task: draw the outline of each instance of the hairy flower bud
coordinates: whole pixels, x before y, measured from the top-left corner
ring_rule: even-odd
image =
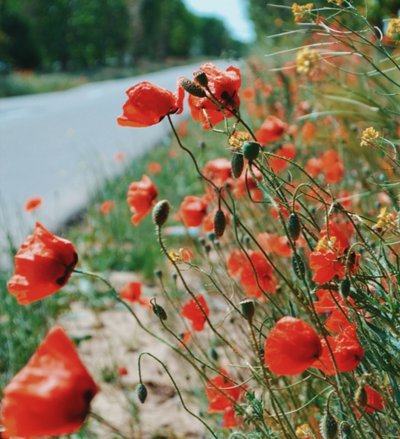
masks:
[[[220,238],[223,234],[225,230],[226,224],[226,220],[224,212],[220,209],[218,209],[215,214],[214,219],[214,229],[215,235]]]
[[[305,274],[305,267],[304,263],[302,259],[299,254],[294,254],[292,258],[292,266],[295,273],[298,278],[302,279]]]
[[[152,217],[154,224],[160,227],[167,221],[169,215],[170,205],[168,201],[166,200],[160,200],[154,207],[152,213]]]
[[[290,238],[294,241],[295,241],[299,238],[301,230],[301,225],[297,214],[296,213],[292,213],[289,217],[287,227]]]
[[[231,161],[231,165],[232,173],[235,178],[239,178],[241,176],[244,166],[244,159],[242,154],[233,153]]]
[[[155,315],[161,320],[167,320],[167,316],[166,312],[163,307],[155,303],[152,304],[153,308],[152,308]]]
[[[243,315],[249,323],[251,323],[254,316],[255,310],[255,305],[253,300],[247,299],[242,301],[241,300],[240,305],[241,311]]]
[[[180,86],[187,92],[191,95],[202,98],[206,96],[206,94],[202,88],[193,81],[187,78],[181,78],[179,81]]]
[[[144,384],[140,383],[137,388],[136,390],[139,401],[143,404],[144,403],[146,399],[148,394],[147,389]]]
[[[208,84],[208,79],[206,74],[202,71],[198,71],[193,74],[194,77],[194,81],[201,85],[201,86],[206,87]]]
[[[320,421],[320,431],[323,438],[324,439],[335,439],[337,438],[338,428],[338,424],[336,418],[332,415],[330,411],[327,406],[327,408],[325,413],[322,417]]]
[[[243,154],[246,159],[250,161],[251,161],[255,160],[258,156],[260,151],[260,144],[256,142],[253,141],[243,142]]]

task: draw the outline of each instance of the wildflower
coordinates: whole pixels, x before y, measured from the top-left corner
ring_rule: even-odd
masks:
[[[361,147],[368,146],[372,146],[375,142],[380,136],[380,132],[375,129],[376,128],[370,127],[365,129],[362,133],[360,145]]]
[[[314,309],[319,314],[328,314],[325,324],[326,329],[332,332],[339,333],[344,330],[347,326],[352,325],[348,318],[349,310],[347,303],[339,294],[333,291],[321,289],[316,292],[316,294],[318,301],[314,302]],[[349,297],[348,301],[353,305],[353,300]]]
[[[319,58],[319,54],[317,50],[311,49],[308,47],[304,47],[297,52],[296,61],[296,69],[297,73],[307,75],[311,74],[315,68],[318,62]]]
[[[392,39],[394,39],[400,35],[400,17],[396,18],[393,18],[389,20],[388,26],[386,32],[386,36]]]
[[[315,124],[309,121],[306,121],[303,126],[301,131],[301,135],[304,141],[307,145],[311,143],[314,139],[317,133],[317,128]]]
[[[312,366],[322,371],[327,375],[335,375],[336,373],[334,363],[330,354],[330,350],[332,351],[338,373],[348,372],[353,370],[358,366],[364,355],[364,350],[360,344],[357,335],[355,327],[353,325],[349,325],[340,333],[336,336],[327,336],[326,340],[324,339],[321,340],[322,350],[321,356]],[[328,345],[329,344],[330,349],[329,351]]]
[[[19,304],[25,305],[39,300],[54,293],[63,287],[67,282],[78,261],[77,253],[72,243],[54,235],[37,221],[33,234],[27,237],[19,249],[15,257],[15,270],[14,274],[10,279],[7,285],[8,291],[15,296]]]
[[[294,19],[295,23],[299,23],[311,18],[311,12],[314,7],[314,3],[308,3],[304,5],[298,5],[297,3],[293,3],[291,7],[291,10],[294,16]]]
[[[210,63],[206,63],[200,67],[200,72],[204,74],[207,80],[207,87],[212,95],[211,99],[208,97],[197,97],[190,94],[188,103],[189,102],[192,118],[196,121],[202,122],[202,129],[208,129],[220,122],[226,117],[228,118],[233,116],[232,112],[239,108],[240,102],[238,93],[241,83],[241,74],[239,69],[233,66],[229,66],[225,71],[221,71],[217,67]],[[211,101],[216,99],[218,102],[217,106]]]
[[[215,219],[216,215],[219,210],[220,209],[216,208],[214,209],[204,217],[203,223],[202,225],[204,232],[209,233],[215,231]],[[229,214],[226,210],[222,209],[221,211],[222,211],[224,218],[219,219],[221,222],[225,220],[224,226],[225,226],[230,223],[230,218]],[[222,236],[223,232],[222,233],[222,234],[216,236]]]
[[[202,222],[207,213],[207,204],[202,198],[195,196],[186,196],[180,206],[179,215],[186,227],[198,227]]]
[[[180,114],[183,110],[183,101],[184,95],[183,91],[179,86],[177,94],[146,81],[137,84],[127,90],[128,99],[123,107],[123,115],[117,118],[118,124],[122,126],[137,127],[146,127],[157,124],[166,116],[172,114]]]
[[[94,381],[80,360],[75,347],[61,327],[54,327],[49,332],[29,361],[18,373],[5,388],[3,392],[2,409],[2,422],[8,436],[29,437],[57,436],[66,435],[78,431],[82,425],[90,409],[90,402],[99,390]]]
[[[279,256],[285,257],[289,257],[293,254],[290,246],[288,240],[287,236],[279,236],[278,234],[265,232],[257,235],[257,240],[263,249],[268,253],[273,253]]]
[[[249,252],[250,261],[246,258],[241,270],[240,282],[248,296],[261,298],[264,293],[274,294],[276,292],[277,282],[271,265],[262,253],[258,251]]]
[[[275,151],[273,152],[277,155],[285,158],[290,160],[295,158],[296,152],[294,145],[290,143],[286,143],[288,144],[284,144]],[[272,170],[276,173],[282,172],[288,167],[289,163],[288,161],[275,157],[269,157],[269,163]]]
[[[269,115],[264,121],[259,129],[255,133],[257,140],[263,145],[274,142],[280,139],[288,129],[288,125],[281,120],[277,116]]]
[[[338,5],[336,6],[341,6],[343,4],[343,0],[326,0],[329,2],[327,3],[332,3]]]
[[[227,408],[232,408],[234,403],[238,401],[245,390],[239,386],[236,386],[229,374],[224,369],[220,369],[221,374],[209,380],[209,383],[205,389],[206,395],[209,401],[208,413],[213,413],[224,412]]]
[[[121,162],[125,160],[125,154],[122,152],[118,152],[114,154],[114,160],[117,162]]]
[[[115,202],[111,200],[107,200],[100,204],[99,211],[100,213],[105,216],[109,214],[115,207]]]
[[[37,209],[41,206],[43,201],[41,197],[35,197],[27,200],[24,206],[24,210],[27,212],[31,212]]]
[[[217,158],[206,163],[202,171],[205,176],[209,179],[213,181],[217,186],[222,187],[227,181],[231,176],[231,164],[229,160],[225,158]]]
[[[384,408],[384,401],[381,394],[367,384],[364,387],[365,392],[366,396],[366,400],[364,404],[362,404],[360,408],[366,413],[372,413],[376,411],[383,410]]]
[[[227,270],[229,275],[233,277],[240,275],[241,272],[246,260],[246,257],[242,251],[238,249],[234,249],[230,254],[227,261]]]
[[[149,299],[142,297],[142,282],[132,281],[134,282],[130,282],[123,287],[119,293],[120,297],[124,300],[133,303],[137,302],[142,305],[148,307],[150,306]]]
[[[130,208],[132,214],[131,220],[132,224],[136,226],[139,225],[142,220],[151,210],[156,201],[158,194],[157,188],[147,175],[143,175],[141,180],[133,182],[129,185],[127,196],[127,202]]]
[[[205,299],[203,295],[197,295],[196,300],[193,298],[186,303],[183,307],[181,312],[182,316],[192,321],[192,329],[195,331],[203,331],[204,327],[207,320],[207,316],[209,316],[209,309]]]
[[[152,162],[148,164],[147,169],[149,173],[156,174],[160,174],[162,170],[162,167],[160,163],[158,162]]]
[[[169,256],[174,262],[179,263],[190,263],[193,257],[193,252],[188,248],[180,248],[178,251],[174,250],[169,251],[168,254]]]
[[[314,435],[311,428],[309,424],[302,424],[296,428],[296,436],[300,439],[309,439],[314,438]]]
[[[389,230],[395,230],[397,226],[396,221],[396,215],[392,213],[387,212],[387,207],[380,208],[380,212],[377,217],[377,221],[376,223],[372,228],[378,233],[383,233]]]
[[[331,148],[326,151],[320,158],[321,162],[321,168],[325,176],[325,181],[330,184],[334,184],[339,182],[342,180],[344,173],[344,165],[339,155],[335,150]]]
[[[251,139],[251,135],[246,131],[236,131],[229,137],[228,142],[230,146],[231,146],[233,150],[239,150],[242,146],[244,142],[252,140]]]
[[[273,373],[280,375],[296,375],[303,372],[315,362],[320,356],[322,352],[322,347],[321,342],[317,334],[311,325],[299,319],[289,316],[285,316],[279,320],[271,330],[265,342],[265,363]]]

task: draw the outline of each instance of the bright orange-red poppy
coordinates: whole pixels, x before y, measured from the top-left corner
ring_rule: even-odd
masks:
[[[191,321],[192,325],[192,329],[195,331],[203,331],[204,327],[210,312],[204,296],[200,295],[196,295],[196,300],[192,298],[184,305],[181,312],[182,316],[186,318]]]
[[[136,226],[139,225],[142,220],[151,210],[156,201],[158,194],[157,188],[147,175],[143,175],[141,180],[133,182],[130,184],[127,195],[127,202],[133,215],[132,214],[131,220],[132,224]]]
[[[27,212],[31,212],[37,209],[42,205],[43,201],[41,197],[35,197],[27,200],[24,206],[24,210]]]
[[[148,164],[147,169],[149,173],[156,174],[160,174],[162,170],[162,167],[160,163],[158,162],[152,162]]]
[[[94,381],[80,360],[74,345],[62,328],[54,327],[47,335],[29,361],[4,389],[3,394],[1,419],[6,431],[7,435],[28,438],[48,436],[59,436],[68,434],[78,431],[82,425],[90,409],[90,402],[99,390]]]
[[[349,325],[340,333],[336,337],[328,336],[326,342],[325,338],[321,340],[322,348],[322,353],[319,359],[312,366],[322,371],[327,375],[336,375],[334,364],[327,344],[328,342],[331,350],[339,373],[348,372],[353,370],[358,366],[364,355],[364,350],[360,344],[357,335],[355,327],[353,325]]]
[[[122,126],[137,127],[147,127],[158,123],[166,116],[170,114],[181,113],[183,109],[183,99],[184,95],[183,90],[179,87],[176,95],[170,91],[146,81],[137,84],[127,90],[128,99],[123,107],[123,115],[117,118],[118,124]]]
[[[227,181],[231,176],[231,165],[230,161],[225,158],[217,158],[206,163],[202,171],[205,176],[214,182],[217,186],[222,187]]]
[[[292,254],[292,250],[289,243],[287,236],[279,236],[278,234],[265,232],[257,235],[257,240],[266,253],[273,253],[279,256],[286,257],[290,257]]]
[[[277,282],[271,265],[262,253],[258,251],[249,251],[250,262],[247,257],[242,267],[240,278],[240,282],[248,296],[262,298],[264,293],[274,294],[276,292]]]
[[[186,227],[196,227],[200,226],[203,220],[207,213],[207,203],[201,198],[197,196],[186,196],[180,206],[179,212],[179,216],[182,220]]]
[[[271,330],[265,342],[265,363],[273,373],[280,375],[296,375],[303,372],[313,364],[320,356],[322,352],[322,346],[318,335],[311,325],[300,319],[289,316],[285,316],[279,320]]]
[[[238,109],[240,105],[240,101],[238,93],[241,83],[241,77],[240,70],[234,66],[230,66],[224,71],[219,70],[217,67],[210,63],[206,63],[200,67],[200,71],[206,74],[208,82],[208,87],[213,95],[225,108],[219,108],[207,97],[198,97],[190,95],[188,100],[193,120],[202,122],[202,129],[209,129],[220,122],[226,117],[228,118],[233,116],[229,110],[233,110]]]
[[[100,213],[105,216],[109,214],[115,207],[115,202],[112,200],[107,200],[103,202],[102,202],[99,208]]]
[[[227,270],[229,275],[233,277],[240,275],[241,272],[244,265],[246,261],[246,257],[244,253],[239,249],[234,249],[230,254],[227,260]]]
[[[120,297],[126,301],[133,303],[137,302],[138,303],[147,307],[151,305],[147,298],[142,297],[142,283],[140,282],[133,281],[128,283],[121,289],[119,293]]]
[[[278,149],[274,152],[275,154],[290,160],[294,158],[296,154],[296,151],[294,145],[290,143],[284,144]],[[273,171],[277,173],[283,171],[287,168],[289,164],[286,160],[274,157],[269,157],[269,163]]]
[[[209,380],[210,384],[208,384],[205,390],[206,391],[206,395],[209,401],[208,413],[213,413],[224,412],[225,409],[233,407],[233,404],[239,400],[244,391],[243,387],[237,386],[235,385],[227,371],[221,369],[220,371],[223,376],[219,375]]]
[[[360,408],[366,413],[372,413],[376,411],[383,410],[384,408],[384,401],[382,395],[377,391],[367,384],[364,387],[365,392],[367,397],[366,404],[361,407]],[[358,412],[356,412],[358,416],[359,417],[360,417]]]
[[[15,270],[14,274],[10,279],[7,285],[8,291],[15,296],[19,304],[25,305],[39,300],[54,293],[63,287],[67,282],[78,261],[77,253],[72,243],[66,240],[54,235],[37,221],[33,234],[27,237],[19,249],[15,257]]]
[[[264,121],[260,128],[255,133],[257,140],[263,145],[274,142],[280,139],[284,135],[288,128],[287,124],[277,117],[270,114]]]

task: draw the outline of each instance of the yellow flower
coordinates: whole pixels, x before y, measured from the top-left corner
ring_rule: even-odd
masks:
[[[327,251],[335,249],[336,237],[327,238],[329,237],[327,236],[323,236],[318,242],[314,250],[315,251]]]
[[[390,38],[394,38],[400,36],[400,17],[396,18],[394,18],[389,20],[389,23],[386,31],[386,35]]]
[[[343,0],[328,0],[328,3],[333,3],[337,5],[337,6],[341,6],[343,4]]]
[[[298,427],[297,426],[296,433],[295,431],[297,437],[301,439],[305,439],[314,438],[314,434],[313,434],[311,429],[309,425],[307,424],[303,424]]]
[[[378,233],[383,233],[386,231],[391,230],[395,230],[396,228],[396,215],[392,213],[387,212],[387,209],[388,208],[384,207],[380,209],[380,213],[377,217],[377,223],[371,228],[374,230]]]
[[[304,5],[298,5],[297,3],[293,3],[291,7],[292,12],[294,16],[294,21],[297,23],[303,22],[311,17],[311,11],[314,7],[314,3],[308,3]]]
[[[378,138],[380,137],[380,133],[375,128],[371,127],[365,129],[362,133],[360,145],[361,147],[373,145]]]
[[[307,75],[311,74],[317,63],[319,59],[318,51],[311,49],[307,47],[304,47],[297,52],[296,61],[296,69],[298,73]]]
[[[247,141],[251,140],[251,137],[249,133],[245,131],[236,131],[229,137],[228,142],[230,146],[231,146],[233,150],[240,149],[245,141]]]

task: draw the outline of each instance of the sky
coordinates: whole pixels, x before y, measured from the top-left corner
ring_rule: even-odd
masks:
[[[184,2],[191,11],[199,15],[212,15],[222,19],[235,38],[245,42],[251,42],[254,38],[254,32],[252,22],[247,17],[246,9],[244,0],[184,0]]]

